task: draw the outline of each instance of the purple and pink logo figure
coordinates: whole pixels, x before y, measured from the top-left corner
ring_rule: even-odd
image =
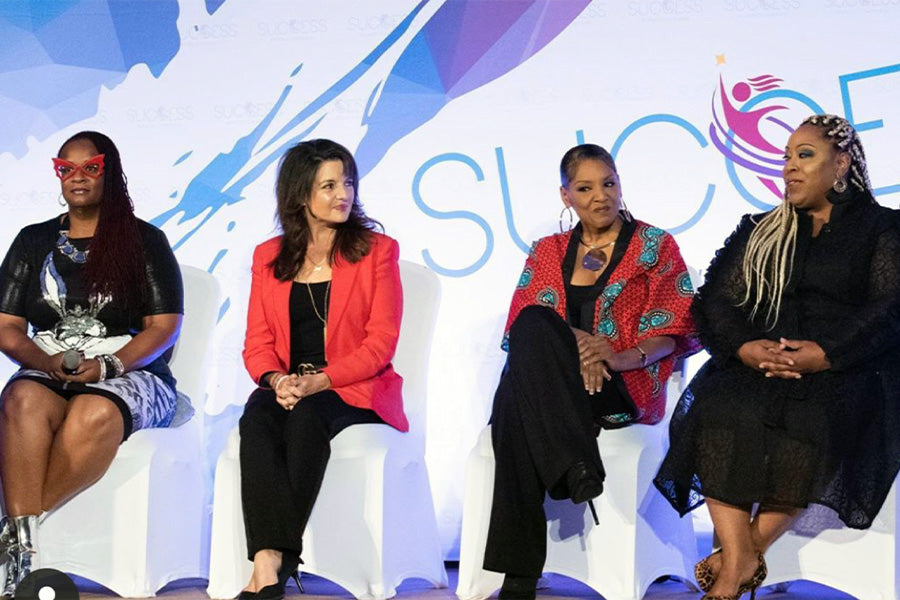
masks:
[[[718,87],[712,98],[712,121],[709,128],[710,140],[725,157],[729,175],[736,188],[746,200],[759,209],[768,210],[781,201],[783,194],[781,187],[784,145],[793,129],[787,120],[794,121],[793,117],[781,114],[791,108],[778,100],[789,99],[800,101],[805,107],[819,113],[823,112],[819,106],[807,96],[781,87],[783,80],[770,74],[763,74],[732,85],[730,95],[720,74]],[[760,185],[773,195],[763,194],[766,200],[755,197],[738,176],[738,165],[745,172],[749,172]]]

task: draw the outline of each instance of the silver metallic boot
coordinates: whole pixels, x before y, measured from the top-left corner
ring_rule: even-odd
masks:
[[[4,570],[4,575],[2,581],[2,588],[0,588],[0,596],[6,599],[11,598],[15,595],[17,580],[17,558],[18,554],[17,550],[18,544],[14,522],[4,515],[0,520],[0,563]]]
[[[34,570],[38,569],[38,515],[27,515],[13,518],[18,541],[17,548],[17,565],[16,586]]]

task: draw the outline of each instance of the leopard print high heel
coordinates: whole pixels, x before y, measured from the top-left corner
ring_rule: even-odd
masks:
[[[756,570],[749,580],[741,583],[735,595],[713,595],[705,594],[700,600],[739,600],[746,592],[750,591],[750,600],[755,600],[756,592],[767,576],[767,566],[762,554],[758,554],[758,565]],[[716,578],[714,578],[707,589],[711,588]],[[695,568],[695,576],[696,574],[696,566]]]
[[[708,560],[713,556],[721,552],[721,547],[714,549],[712,553],[697,563],[694,568],[694,573],[699,589],[707,593],[715,583],[716,577]]]

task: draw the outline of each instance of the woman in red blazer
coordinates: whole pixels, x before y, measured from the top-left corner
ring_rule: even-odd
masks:
[[[240,421],[242,496],[249,559],[255,563],[252,578],[240,596],[242,600],[274,600],[283,597],[286,580],[297,572],[302,534],[316,498],[330,454],[330,440],[347,426],[362,423],[385,423],[403,431],[409,430],[401,399],[402,379],[391,366],[401,323],[402,295],[398,265],[399,248],[395,240],[372,230],[379,225],[365,215],[357,197],[357,165],[347,149],[329,140],[309,140],[292,147],[281,161],[277,184],[278,219],[285,234],[262,243],[254,252],[248,321],[243,356],[246,368],[259,387],[251,394]]]

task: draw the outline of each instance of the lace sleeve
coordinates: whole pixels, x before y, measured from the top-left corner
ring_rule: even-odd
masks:
[[[851,315],[852,320],[848,326],[841,329],[842,333],[829,340],[824,340],[820,343],[831,363],[831,369],[836,371],[845,370],[878,355],[900,343],[900,230],[894,225],[888,227],[878,235],[869,267],[867,302]]]
[[[698,289],[690,310],[701,341],[717,365],[722,366],[736,356],[737,351],[744,342],[765,337],[764,333],[751,323],[745,310],[739,306],[744,297],[746,289],[742,274],[742,259],[749,236],[756,224],[749,215],[745,215],[735,231],[730,235],[721,249],[717,251],[706,273],[705,283]]]

